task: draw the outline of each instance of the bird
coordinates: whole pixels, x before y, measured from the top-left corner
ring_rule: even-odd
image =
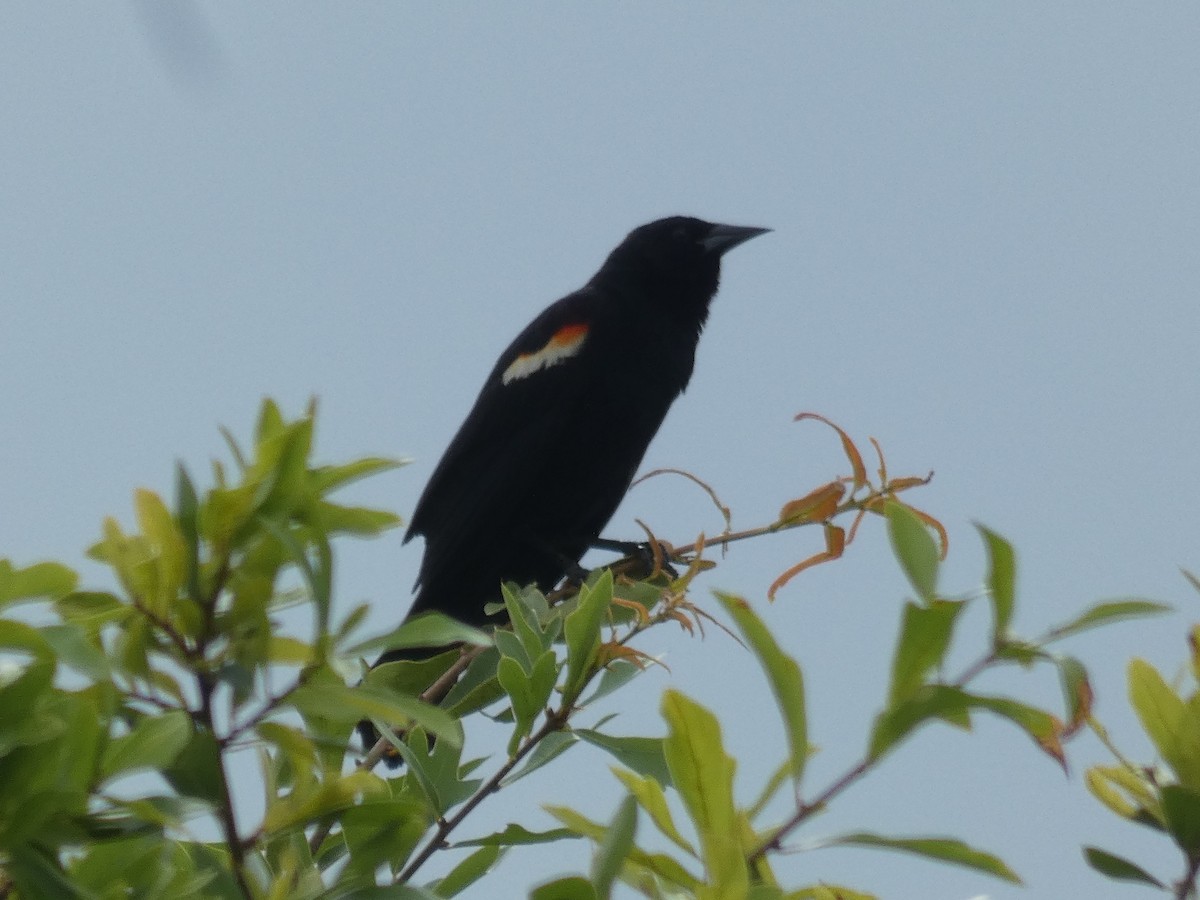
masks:
[[[714,223],[687,216],[671,216],[641,226],[628,233],[584,286],[547,306],[500,354],[466,417],[435,468],[414,509],[403,541],[424,537],[424,549],[409,618],[434,609],[469,625],[482,626],[498,620],[485,612],[486,604],[501,599],[501,583],[532,584],[546,592],[579,567],[579,559],[595,544],[626,493],[647,450],[674,401],[684,392],[692,376],[696,349],[718,287],[722,256],[733,248],[771,229]],[[376,664],[428,655],[402,648],[385,653]]]

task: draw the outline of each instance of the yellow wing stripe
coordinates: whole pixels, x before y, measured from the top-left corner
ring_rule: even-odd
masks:
[[[583,346],[588,333],[588,326],[581,324],[571,324],[560,328],[543,347],[535,351],[519,355],[502,374],[502,384],[507,385],[513,381],[527,377],[543,369],[548,368],[578,354]]]

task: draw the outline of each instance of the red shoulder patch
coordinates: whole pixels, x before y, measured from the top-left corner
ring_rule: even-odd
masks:
[[[581,323],[573,323],[561,327],[553,334],[547,343],[537,350],[518,355],[504,371],[501,378],[502,384],[508,384],[560,363],[578,354],[587,338],[588,326]]]

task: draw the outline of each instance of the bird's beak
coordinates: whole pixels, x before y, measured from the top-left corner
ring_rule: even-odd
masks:
[[[767,228],[718,224],[713,226],[708,235],[699,241],[707,252],[720,256],[737,246],[757,236],[772,231]]]

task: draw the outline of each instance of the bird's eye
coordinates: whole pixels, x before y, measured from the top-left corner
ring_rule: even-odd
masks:
[[[674,241],[682,243],[688,239],[688,234],[687,229],[682,225],[678,225],[672,231],[671,236]]]

